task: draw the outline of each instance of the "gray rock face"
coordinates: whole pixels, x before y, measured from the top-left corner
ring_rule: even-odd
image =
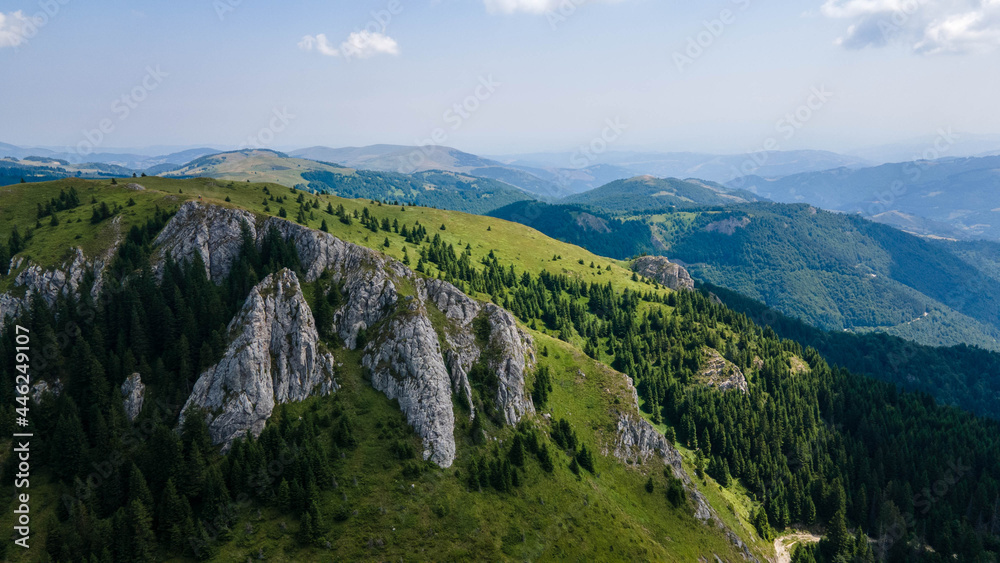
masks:
[[[681,266],[671,262],[664,257],[656,256],[647,256],[636,259],[632,265],[632,269],[640,275],[654,280],[671,289],[694,289],[694,282],[687,270]]]
[[[408,420],[424,441],[424,456],[445,468],[453,463],[455,451],[452,393],[462,394],[471,406],[472,394],[467,372],[484,355],[472,324],[479,317],[489,326],[488,368],[496,371],[500,382],[495,401],[506,423],[515,424],[534,409],[524,383],[524,375],[534,364],[531,338],[517,327],[514,317],[494,304],[482,305],[447,282],[420,278],[399,262],[374,251],[274,216],[260,222],[248,212],[187,202],[157,238],[161,260],[167,250],[175,260],[184,261],[200,254],[212,279],[220,282],[229,272],[229,263],[239,251],[244,223],[258,246],[272,229],[295,244],[307,281],[314,281],[327,271],[335,283],[341,283],[345,301],[334,313],[332,327],[351,350],[359,347],[359,333],[365,332],[363,363],[372,375],[372,386],[398,401]],[[191,399],[197,404],[221,410],[212,421],[220,438],[242,432],[238,427],[261,428],[274,405],[268,407],[266,397],[247,394],[246,400],[228,401],[223,409],[219,392],[209,401],[208,381],[203,374]],[[240,356],[228,357],[214,369],[245,374],[221,379],[247,379],[251,373],[249,351]],[[427,308],[438,308],[446,318],[445,327],[435,327]],[[417,288],[417,295],[401,298],[399,288],[402,281]],[[242,372],[234,362],[245,361]]]
[[[482,310],[481,304],[467,296],[451,284],[440,280],[418,280],[418,289],[422,300],[433,305],[444,314],[449,323],[444,329],[443,337],[446,345],[444,357],[451,379],[453,393],[465,397],[465,401],[470,407],[470,420],[475,417],[471,385],[467,374],[482,353],[474,335],[472,324]]]
[[[126,414],[130,421],[134,421],[141,412],[144,400],[145,386],[142,381],[139,373],[133,373],[124,381],[121,387],[121,393],[123,397],[123,406]]]
[[[2,321],[8,317],[16,317],[21,313],[26,304],[24,298],[15,297],[6,293],[0,294],[0,327],[2,327],[3,323]]]
[[[57,397],[60,395],[63,389],[63,385],[60,380],[56,380],[51,384],[47,381],[43,380],[35,384],[31,388],[31,395],[33,400],[36,404],[40,404],[42,398],[45,393],[51,393]]]
[[[255,216],[247,211],[191,202],[184,203],[154,242],[159,246],[157,260],[159,266],[168,251],[175,261],[189,261],[197,254],[205,264],[208,275],[216,283],[222,282],[229,273],[233,261],[242,246],[242,230],[245,225],[251,238],[259,245],[273,227],[285,238],[293,240],[305,273],[305,282],[313,282],[326,270],[330,270],[336,282],[344,281],[348,302],[335,319],[341,337],[353,350],[359,331],[366,329],[382,319],[398,297],[391,276],[413,275],[402,264],[387,259],[375,251],[343,241],[326,233],[310,229],[283,219],[271,217],[260,224]]]
[[[188,261],[198,254],[204,262],[208,276],[215,283],[221,283],[228,274],[242,244],[242,226],[248,225],[252,237],[256,238],[255,219],[254,215],[248,211],[214,206],[206,206],[193,201],[183,204],[175,215],[158,235],[154,242],[158,249],[159,258],[157,272],[161,272],[162,258],[168,252],[175,261]]]
[[[683,468],[683,459],[679,451],[651,424],[638,414],[638,403],[636,389],[629,382],[629,387],[634,403],[634,412],[622,411],[618,413],[617,433],[610,453],[627,464],[643,465],[656,455],[670,468],[675,477],[681,480],[694,506],[694,516],[705,523],[712,519],[718,527],[724,531],[729,539],[741,552],[745,560],[759,562],[737,535],[728,529]]]
[[[45,300],[51,307],[59,296],[79,295],[80,287],[87,272],[94,272],[95,280],[90,292],[92,298],[97,299],[103,286],[103,272],[117,248],[120,241],[119,232],[120,217],[116,217],[108,226],[116,233],[114,243],[101,255],[88,259],[79,247],[72,249],[72,255],[58,267],[47,269],[22,257],[15,257],[11,260],[9,272],[16,273],[13,286],[21,290],[17,296],[8,293],[0,294],[0,321],[9,316],[17,316],[27,308],[32,298],[36,296]]]
[[[497,406],[503,414],[505,422],[509,425],[516,425],[522,417],[536,412],[525,385],[525,374],[534,362],[531,337],[518,327],[514,318],[510,313],[489,302],[485,307],[484,313],[491,329],[487,366],[497,373],[499,381],[496,402]]]
[[[294,273],[286,269],[269,276],[254,288],[242,309],[229,326],[230,344],[223,359],[200,376],[182,412],[181,422],[191,406],[200,406],[208,411],[209,432],[214,443],[223,445],[226,450],[232,440],[248,431],[258,437],[276,404],[303,400],[314,394],[326,395],[338,389],[334,379],[333,357],[320,349],[314,319]]]
[[[727,360],[717,351],[706,347],[704,351],[705,361],[702,369],[696,377],[699,382],[722,391],[736,390],[744,394],[749,392],[748,384],[744,374],[738,367]]]
[[[433,461],[442,467],[450,467],[454,461],[456,449],[454,437],[454,414],[452,406],[450,378],[444,363],[436,333],[427,316],[420,311],[417,303],[411,303],[411,310],[399,314],[388,322],[385,332],[388,336],[383,342],[373,341],[366,347],[362,363],[371,373],[373,386],[391,399],[398,399],[400,407],[410,424],[423,439],[424,445],[423,457]]]

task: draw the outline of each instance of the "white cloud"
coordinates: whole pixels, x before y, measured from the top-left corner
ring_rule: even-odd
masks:
[[[617,3],[625,0],[484,0],[485,7],[489,13],[497,13],[510,14],[519,12],[539,15],[555,11],[559,7],[566,4],[570,5],[572,10],[585,3]]]
[[[370,32],[366,30],[351,33],[348,38],[336,47],[330,42],[325,34],[319,34],[315,36],[308,35],[303,37],[298,44],[299,48],[306,51],[316,51],[321,54],[327,56],[364,59],[380,54],[399,55],[400,50],[397,42],[390,37],[378,32]]]
[[[849,49],[884,46],[897,41],[905,42],[913,51],[921,54],[964,53],[988,51],[1000,47],[1000,0],[825,0],[820,11],[826,17],[851,21],[844,36],[837,40],[837,44]]]
[[[484,0],[485,6],[490,13],[503,13],[508,14],[518,12],[523,12],[535,14],[542,14],[552,10],[557,6],[560,0]]]
[[[31,35],[35,32],[36,26],[29,17],[24,15],[21,10],[6,14],[0,12],[0,48],[9,47],[17,47],[26,42]]]

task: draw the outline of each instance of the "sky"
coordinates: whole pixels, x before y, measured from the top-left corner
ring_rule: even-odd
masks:
[[[995,108],[1000,81],[1000,0],[720,0],[698,3],[656,0],[175,0],[169,3],[146,0],[1,0],[0,9],[0,142],[29,146],[57,146],[104,152],[114,147],[173,146],[248,147],[361,146],[371,144],[442,144],[481,154],[571,150],[601,141],[611,150],[661,150],[741,153],[763,148],[849,150],[886,143],[931,139],[943,134],[1000,135],[1000,113]]]

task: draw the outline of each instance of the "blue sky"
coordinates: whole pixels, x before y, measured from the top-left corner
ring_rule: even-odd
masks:
[[[744,152],[772,142],[782,149],[815,148],[842,150],[936,135],[939,130],[1000,135],[1000,113],[995,108],[1000,77],[1000,0],[811,0],[795,2],[732,0],[698,3],[643,0],[365,0],[344,1],[178,0],[169,3],[148,1],[6,0],[0,2],[0,141],[24,145],[74,146],[89,139],[100,148],[164,145],[242,146],[251,141],[280,148],[316,145],[417,144],[443,132],[445,144],[480,153],[568,150],[600,136],[610,120],[626,125],[612,148]]]

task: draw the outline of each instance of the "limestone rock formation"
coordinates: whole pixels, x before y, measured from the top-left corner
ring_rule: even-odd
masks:
[[[680,479],[692,500],[695,517],[705,522],[714,521],[716,526],[724,530],[728,538],[741,552],[745,560],[759,562],[744,543],[736,534],[729,530],[684,469],[682,455],[655,427],[639,415],[637,391],[625,375],[633,402],[633,409],[617,412],[617,430],[610,452],[615,457],[628,464],[643,465],[656,455],[669,467],[676,478]]]
[[[32,399],[36,404],[40,404],[45,393],[52,393],[56,398],[60,395],[63,389],[63,385],[61,381],[57,379],[51,384],[47,381],[43,380],[38,382],[31,386],[31,393]]]
[[[484,313],[490,328],[490,334],[487,359],[487,366],[497,374],[499,380],[496,399],[496,404],[508,425],[516,425],[524,416],[535,412],[529,393],[525,386],[525,374],[534,360],[532,341],[529,335],[518,327],[514,318],[509,312],[489,302],[485,307]]]
[[[646,256],[637,259],[632,263],[632,268],[637,274],[654,280],[671,289],[694,289],[694,282],[685,268],[675,263],[670,262],[667,258],[659,256]]]
[[[153,242],[158,248],[159,260],[156,265],[161,266],[163,257],[168,252],[173,260],[180,262],[192,259],[196,253],[200,255],[209,278],[216,283],[222,282],[228,274],[242,244],[242,229],[245,224],[250,230],[250,235],[255,237],[256,233],[254,228],[256,220],[253,214],[248,211],[200,204],[196,202],[184,203]]]
[[[142,410],[145,392],[145,386],[142,381],[139,373],[133,373],[124,381],[121,387],[121,393],[123,397],[123,406],[126,414],[130,421],[134,421],[138,416]]]
[[[111,247],[99,256],[88,259],[79,247],[71,249],[71,255],[59,266],[51,268],[44,268],[40,265],[22,257],[16,257],[11,260],[9,271],[14,277],[13,285],[17,292],[0,294],[0,322],[7,316],[17,316],[25,310],[33,297],[40,297],[51,306],[60,295],[64,296],[73,295],[79,297],[79,292],[87,273],[92,272],[95,277],[90,292],[91,297],[96,299],[103,285],[103,272],[117,248],[117,237]],[[117,229],[117,220],[110,224],[111,229]]]
[[[286,269],[266,278],[253,289],[242,309],[228,326],[230,343],[222,360],[201,374],[182,412],[182,420],[193,405],[206,409],[211,437],[214,443],[228,447],[232,440],[248,431],[258,436],[277,404],[303,400],[314,394],[326,395],[338,389],[334,379],[333,356],[322,350],[311,311],[303,296],[296,274]]]
[[[727,360],[717,351],[706,347],[703,352],[705,359],[702,370],[696,375],[696,380],[705,385],[722,391],[737,390],[744,394],[749,392],[748,384],[744,374],[737,366]]]
[[[424,442],[423,459],[430,459],[442,467],[450,467],[454,460],[456,451],[454,435],[454,414],[451,399],[451,385],[436,333],[426,314],[421,314],[418,303],[412,302],[408,311],[402,312],[388,322],[385,332],[386,338],[370,342],[365,349],[362,365],[371,372],[372,385],[391,399],[397,399],[407,420]]]
[[[348,349],[364,348],[363,363],[371,373],[373,386],[398,402],[424,443],[424,457],[446,468],[455,456],[453,393],[463,396],[466,403],[472,405],[472,388],[467,376],[473,365],[481,360],[497,374],[499,383],[493,399],[504,422],[514,424],[534,409],[523,379],[534,363],[531,338],[517,326],[514,317],[499,307],[472,300],[449,282],[421,278],[401,263],[374,251],[280,218],[259,219],[245,211],[187,201],[157,239],[160,261],[168,250],[175,261],[186,261],[199,254],[214,282],[222,281],[229,272],[229,263],[239,252],[244,233],[259,245],[273,229],[295,245],[306,282],[316,281],[326,271],[345,297],[344,302],[334,313],[332,327]],[[272,407],[257,407],[262,398],[247,397],[246,401],[232,404],[241,416],[218,415],[212,422],[219,436],[225,438],[245,425],[261,429]],[[200,405],[221,405],[223,397],[207,398],[209,383],[200,381],[191,400]],[[483,321],[488,331],[484,342],[478,342],[474,322]],[[438,309],[445,317],[444,327],[433,324],[429,308]],[[234,369],[235,358],[228,357],[210,372]],[[417,289],[416,295],[400,296],[400,284]],[[237,379],[250,378],[248,366]]]

